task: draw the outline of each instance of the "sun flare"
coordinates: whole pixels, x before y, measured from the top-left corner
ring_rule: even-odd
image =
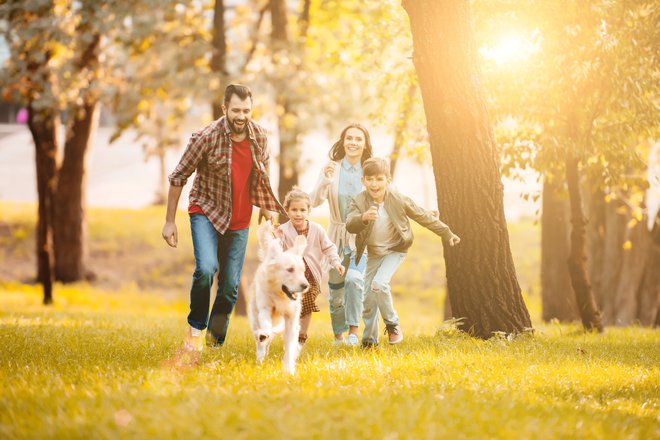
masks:
[[[485,58],[493,61],[498,65],[517,63],[523,61],[539,50],[539,40],[538,35],[535,31],[530,37],[526,37],[518,33],[512,33],[502,36],[498,39],[496,39],[494,44],[485,46],[480,49],[481,55]]]

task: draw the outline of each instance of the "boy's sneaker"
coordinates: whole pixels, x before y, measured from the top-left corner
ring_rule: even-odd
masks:
[[[397,324],[393,325],[388,323],[386,326],[385,333],[388,334],[388,340],[390,345],[394,345],[403,342],[403,335],[400,326]]]
[[[359,340],[356,334],[348,334],[347,341],[346,339],[346,344],[350,346],[358,346],[359,344]]]
[[[201,352],[203,348],[202,331],[189,325],[184,342],[184,349],[187,351],[194,351]]]

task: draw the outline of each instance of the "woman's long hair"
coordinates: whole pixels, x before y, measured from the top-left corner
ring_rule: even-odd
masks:
[[[358,123],[352,123],[344,128],[341,133],[339,140],[335,142],[330,150],[329,155],[330,159],[334,161],[338,161],[343,159],[345,155],[344,145],[344,141],[347,131],[351,128],[355,128],[360,130],[363,132],[365,139],[365,145],[361,159],[361,163],[373,156],[373,149],[372,147],[369,133],[366,128]]]

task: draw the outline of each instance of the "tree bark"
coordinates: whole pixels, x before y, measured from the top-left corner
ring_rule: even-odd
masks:
[[[393,178],[396,170],[396,166],[400,157],[402,145],[405,140],[405,133],[412,114],[412,107],[416,89],[415,85],[411,83],[408,88],[407,94],[404,96],[404,100],[401,105],[394,138],[393,150],[390,156],[390,173]]]
[[[529,314],[523,301],[512,258],[503,206],[503,187],[499,171],[499,160],[480,82],[468,0],[437,1],[433,0],[404,0],[403,5],[410,18],[414,51],[413,60],[419,79],[430,137],[431,151],[441,217],[463,240],[456,248],[444,247],[448,289],[453,315],[462,319],[461,328],[480,338],[488,338],[495,332],[518,333],[531,327]]]
[[[37,280],[42,284],[44,293],[43,303],[47,305],[53,302],[52,288],[54,275],[53,228],[53,221],[54,215],[53,211],[55,190],[57,182],[58,145],[60,120],[56,110],[44,110],[39,112],[29,105],[28,125],[34,141],[36,150],[36,167],[38,198],[38,214],[36,243],[37,265]]]
[[[65,150],[64,159],[60,170],[56,196],[54,230],[55,256],[55,276],[57,280],[64,282],[72,282],[84,279],[88,276],[86,267],[87,253],[87,231],[85,215],[86,209],[86,170],[88,154],[90,150],[98,123],[99,105],[95,102],[76,108],[71,112],[76,119],[73,123],[70,135],[65,143]]]
[[[658,326],[660,323],[660,270],[657,269],[660,267],[660,210],[656,216],[653,228],[650,234],[647,262],[645,267],[642,281],[637,296],[638,300],[637,303],[638,309],[636,314],[641,325]]]
[[[600,313],[596,305],[587,272],[586,263],[586,222],[582,208],[582,201],[579,182],[578,159],[573,157],[568,157],[566,161],[566,175],[571,207],[571,245],[568,262],[568,267],[572,286],[576,296],[576,300],[583,325],[588,330],[603,331]]]
[[[545,181],[543,187],[541,225],[542,236],[541,241],[541,281],[542,315],[543,320],[547,322],[554,319],[564,322],[571,322],[579,318],[566,264],[569,254],[569,239],[568,206],[567,200],[559,196],[559,185]]]
[[[606,212],[605,195],[601,189],[598,189],[598,185],[588,181],[585,190],[585,200],[586,214],[588,219],[587,228],[587,263],[588,273],[597,306],[602,308],[603,300],[603,271],[605,256]]]
[[[211,69],[219,76],[221,85],[224,85],[228,76],[226,61],[227,46],[226,41],[226,30],[224,20],[224,14],[225,8],[223,0],[215,0],[213,26],[213,38],[212,42],[214,50],[211,62]],[[213,100],[212,107],[214,120],[218,119],[223,115],[222,108],[223,100],[222,93],[219,93],[220,96]]]

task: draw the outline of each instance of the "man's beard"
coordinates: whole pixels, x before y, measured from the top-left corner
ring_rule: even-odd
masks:
[[[228,120],[229,126],[231,131],[236,134],[240,134],[244,133],[247,125],[247,120],[243,120],[244,122],[243,126],[239,129],[234,123],[234,121],[230,120]]]

